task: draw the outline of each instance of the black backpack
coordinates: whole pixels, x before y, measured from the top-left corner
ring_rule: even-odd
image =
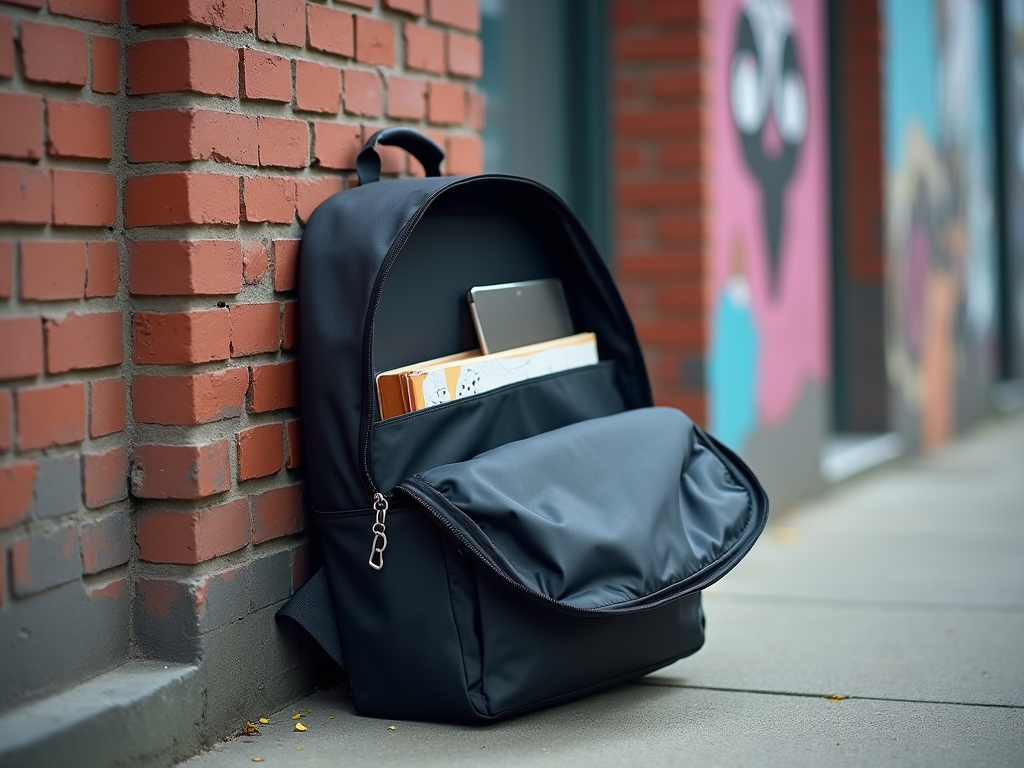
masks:
[[[589,237],[563,200],[537,182],[509,176],[439,177],[442,150],[418,132],[398,128],[376,133],[357,158],[360,186],[329,198],[310,217],[302,241],[299,269],[301,326],[300,387],[305,436],[306,492],[325,566],[280,613],[300,622],[347,671],[357,712],[378,717],[486,722],[566,701],[642,676],[699,650],[705,636],[699,592],[729,571],[753,544],[767,521],[768,498],[744,463],[677,410],[654,407],[641,349],[614,282]],[[464,296],[471,286],[547,278],[562,280],[575,329],[597,333],[600,363],[550,375],[388,419],[379,419],[374,373],[478,346]],[[377,143],[401,146],[420,160],[428,177],[381,182]]]

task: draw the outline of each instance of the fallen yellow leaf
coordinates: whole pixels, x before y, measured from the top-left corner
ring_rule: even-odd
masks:
[[[331,720],[335,719],[335,717],[334,715],[330,715],[329,718]]]
[[[839,701],[846,700],[847,696],[840,694],[833,694],[826,697],[829,701]]]
[[[297,722],[295,725],[294,730],[296,731],[303,732],[307,731],[307,728],[301,722]]]
[[[295,713],[290,719],[297,720],[304,716],[303,713]]]
[[[265,718],[259,718],[259,723],[262,724],[269,724],[269,719]]]
[[[389,725],[391,726],[388,726],[388,730],[393,731],[397,730],[397,726],[393,725]]]

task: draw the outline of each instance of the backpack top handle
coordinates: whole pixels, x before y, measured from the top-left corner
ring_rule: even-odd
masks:
[[[396,146],[412,154],[423,166],[426,176],[437,177],[441,175],[440,166],[445,157],[444,151],[432,140],[420,132],[404,127],[392,127],[375,132],[365,143],[357,158],[356,165],[357,174],[360,186],[379,181],[381,168],[380,157],[376,150],[377,144]]]

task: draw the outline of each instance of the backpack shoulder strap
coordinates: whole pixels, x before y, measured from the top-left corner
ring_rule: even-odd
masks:
[[[304,629],[338,665],[344,669],[345,665],[341,644],[325,571],[322,567],[277,613],[278,619],[289,619]]]

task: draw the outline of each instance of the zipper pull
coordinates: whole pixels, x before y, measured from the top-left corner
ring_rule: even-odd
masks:
[[[372,527],[372,531],[374,535],[369,562],[370,567],[378,571],[382,569],[384,564],[383,553],[387,546],[386,525],[385,526],[386,516],[389,506],[386,498],[382,493],[376,492],[373,499],[373,508],[375,512],[375,521]]]

